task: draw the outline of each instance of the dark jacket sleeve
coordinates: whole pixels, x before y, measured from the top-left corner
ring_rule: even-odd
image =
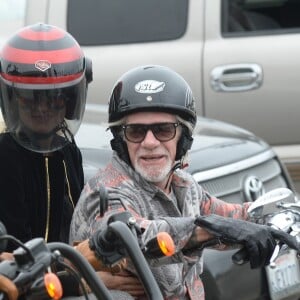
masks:
[[[8,233],[23,241],[28,241],[31,237],[31,232],[30,227],[26,222],[28,219],[28,204],[26,206],[24,185],[26,187],[26,176],[24,176],[24,168],[27,168],[23,165],[22,158],[18,151],[18,147],[14,147],[10,140],[7,140],[0,137],[0,164],[1,168],[0,173],[0,220],[5,226]],[[12,245],[8,245],[11,251]]]

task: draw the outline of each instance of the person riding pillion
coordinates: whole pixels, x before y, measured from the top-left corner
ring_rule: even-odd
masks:
[[[47,242],[56,241],[67,242],[71,217],[84,183],[81,153],[74,141],[74,136],[80,125],[84,114],[88,85],[92,80],[92,70],[91,61],[86,57],[76,40],[67,32],[55,26],[42,23],[37,23],[20,29],[6,41],[1,51],[0,64],[0,91],[1,109],[7,130],[0,135],[0,162],[1,166],[0,177],[1,203],[0,218],[9,233],[24,242],[36,237],[43,237]],[[16,247],[10,244],[7,250],[11,251]]]

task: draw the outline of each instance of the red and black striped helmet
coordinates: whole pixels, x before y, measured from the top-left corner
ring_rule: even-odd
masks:
[[[32,143],[36,144],[39,140],[33,141],[31,139],[40,139],[44,138],[50,134],[50,132],[46,133],[35,132],[33,124],[29,127],[20,117],[20,98],[23,105],[27,105],[27,110],[32,109],[38,109],[42,100],[51,108],[58,110],[57,102],[64,100],[65,107],[65,112],[63,120],[55,127],[55,134],[59,134],[67,142],[67,135],[73,136],[79,128],[83,115],[86,102],[87,86],[92,80],[92,72],[91,61],[85,57],[83,52],[76,40],[67,32],[55,26],[39,23],[22,28],[17,32],[6,42],[1,51],[0,58],[1,107],[7,128],[19,141],[20,132],[25,133],[28,142],[21,141],[21,144],[27,148],[42,152],[51,150],[55,150],[61,146],[54,147],[55,149],[37,149],[31,146]],[[41,122],[45,122],[41,116]],[[65,129],[62,133],[63,126]],[[54,133],[52,129],[51,134]]]

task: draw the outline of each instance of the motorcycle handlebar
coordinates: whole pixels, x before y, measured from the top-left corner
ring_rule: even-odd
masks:
[[[58,242],[47,243],[48,248],[53,252],[58,251],[66,258],[68,259],[75,265],[79,272],[89,285],[91,289],[97,298],[98,299],[104,299],[111,300],[113,299],[108,290],[100,279],[95,271],[85,258],[77,251],[72,247],[66,244]]]
[[[96,273],[92,267],[84,257],[72,247],[66,244],[58,242],[54,242],[46,244],[49,251],[54,253],[58,251],[66,258],[70,260],[76,267],[79,272],[89,285],[91,289],[97,298],[98,299],[104,299],[111,300],[113,299],[108,290],[99,278]],[[26,292],[25,287],[35,278],[36,274],[41,274],[39,273],[48,266],[41,264],[37,262],[38,271],[30,272],[23,273],[22,276],[18,276],[18,266],[15,261],[3,261],[0,265],[0,272],[5,276],[13,281],[21,292]],[[0,293],[0,299],[6,299],[5,293]]]
[[[145,289],[148,299],[159,300],[163,300],[163,298],[157,283],[145,258],[141,251],[137,240],[125,223],[120,221],[115,221],[110,223],[107,229],[106,236],[112,238],[119,238],[123,244],[137,271],[137,273]],[[62,243],[49,243],[48,246],[51,251],[59,250],[63,256],[73,262],[94,293],[97,299],[112,299],[112,298],[108,291],[102,282],[101,282],[91,266],[85,259],[85,258],[70,246]]]
[[[299,228],[300,224],[300,203],[292,191],[286,188],[277,188],[279,189],[274,189],[258,198],[248,209],[248,214],[252,220],[260,224],[264,224],[291,235],[292,236],[298,236],[300,232]],[[236,265],[241,265],[249,261],[249,255],[243,247],[232,256],[232,260]],[[288,247],[285,243],[278,240],[272,256],[270,259],[270,266],[274,266],[276,258],[280,255],[280,252]]]
[[[120,221],[115,221],[109,225],[110,230],[121,239],[137,271],[139,277],[145,289],[146,293],[150,299],[157,300],[163,300],[163,298],[157,283],[147,262],[144,256],[141,251],[137,241],[130,230],[127,225]]]
[[[59,257],[66,258],[74,265],[78,272],[86,281],[97,299],[103,299],[112,300],[111,294],[97,275],[93,268],[82,254],[81,254],[71,246],[60,242],[53,242],[46,244],[42,238],[36,238],[24,244],[28,248],[26,252],[21,247],[14,251],[15,261],[4,261],[0,263],[0,273],[13,281],[19,290],[20,294],[25,294],[30,290],[31,286],[36,279],[41,278],[51,264],[55,261],[59,261]],[[137,274],[143,284],[146,293],[149,299],[158,300],[162,300],[163,298],[157,283],[147,262],[136,237],[125,223],[121,221],[114,221],[108,225],[107,229],[102,233],[107,237],[120,240],[125,249],[124,255],[127,254],[131,259],[137,271]],[[102,238],[95,242],[101,249]],[[0,300],[6,299],[4,295],[0,293]],[[110,242],[113,246],[114,241]]]

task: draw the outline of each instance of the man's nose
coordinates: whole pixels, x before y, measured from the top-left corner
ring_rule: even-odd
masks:
[[[160,142],[160,141],[156,139],[155,135],[153,134],[152,130],[148,129],[148,130],[142,143],[144,147],[145,146],[152,147],[152,146],[156,146],[161,143]]]

